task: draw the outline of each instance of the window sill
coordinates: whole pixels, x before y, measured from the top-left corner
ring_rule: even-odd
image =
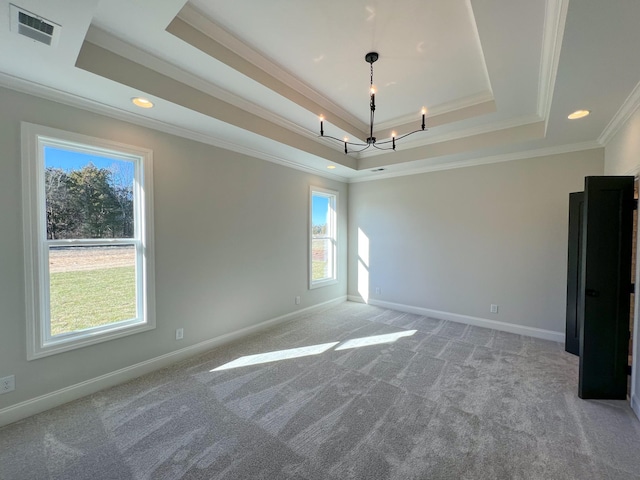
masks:
[[[88,332],[82,335],[75,335],[70,337],[53,339],[45,343],[41,346],[36,346],[28,352],[27,360],[34,360],[56,354],[65,352],[119,338],[154,329],[156,324],[152,322],[139,323],[120,326],[115,326],[107,330],[101,330],[98,332]]]
[[[338,279],[328,279],[326,280],[316,281],[311,283],[309,287],[310,290],[327,286],[334,285],[338,283]]]

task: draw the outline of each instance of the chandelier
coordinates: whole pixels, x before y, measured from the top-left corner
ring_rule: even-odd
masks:
[[[370,121],[369,136],[366,140],[366,143],[350,142],[347,137],[341,139],[324,134],[324,117],[320,115],[320,137],[331,139],[344,144],[344,150],[345,154],[361,152],[371,147],[381,150],[396,150],[396,142],[413,134],[418,132],[425,131],[425,124],[426,108],[423,107],[421,112],[422,116],[422,121],[421,128],[401,136],[397,137],[395,132],[391,132],[391,140],[377,142],[373,134],[374,130],[375,100],[376,91],[373,82],[373,63],[378,60],[379,54],[375,52],[370,52],[365,55],[365,61],[370,64]]]

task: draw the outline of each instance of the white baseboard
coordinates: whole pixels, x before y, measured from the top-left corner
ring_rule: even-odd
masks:
[[[168,366],[210,350],[214,348],[295,318],[331,307],[347,300],[346,295],[326,302],[292,312],[288,314],[262,322],[256,325],[248,327],[195,344],[124,368],[96,377],[62,389],[27,400],[0,410],[0,427],[1,427],[96,392],[125,382],[137,377]]]
[[[465,315],[446,312],[430,309],[371,299],[365,302],[360,296],[347,296],[349,301],[359,302],[403,312],[416,314],[430,317],[487,328],[528,336],[563,343],[565,342],[565,334],[560,332],[536,328]]]

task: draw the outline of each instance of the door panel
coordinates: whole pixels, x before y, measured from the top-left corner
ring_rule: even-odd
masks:
[[[581,286],[578,293],[579,347],[580,354],[579,397],[586,398],[625,399],[627,394],[627,367],[629,320],[629,281],[630,277],[633,199],[633,177],[586,177],[585,182],[584,205],[584,216],[582,238]]]

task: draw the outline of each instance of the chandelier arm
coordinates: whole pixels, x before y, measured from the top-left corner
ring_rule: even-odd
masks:
[[[377,142],[371,145],[378,150],[394,150],[394,148],[392,147],[386,147],[386,148],[378,146],[379,145],[387,143],[390,143],[388,142]]]
[[[352,146],[361,147],[365,147],[360,150],[354,151],[349,153],[356,153],[364,150],[372,146],[381,150],[391,150],[394,148],[382,148],[378,145],[383,145],[395,142],[393,139],[379,142],[366,143],[362,143],[347,141],[346,142],[342,139],[328,135],[320,135],[321,138],[327,138],[333,140],[342,144],[346,144]],[[396,142],[409,136],[424,131],[421,129],[419,129],[395,138]]]
[[[418,133],[424,131],[420,129],[408,133],[398,137],[395,137],[395,143],[396,142],[400,140],[416,133]],[[394,142],[393,138],[392,140],[388,140],[380,142],[376,142],[376,144],[381,145],[382,145]]]
[[[322,138],[326,138],[337,141],[338,142],[342,144],[345,144],[357,146],[367,146],[369,145],[365,143],[361,143],[346,141],[345,143],[344,139],[339,139],[339,138],[327,135],[321,135],[318,137]]]
[[[396,137],[396,141],[400,140],[416,133],[422,132],[428,130],[426,129],[418,129],[420,130],[416,130],[403,135],[399,137]]]
[[[358,150],[351,150],[347,153],[358,153],[363,151],[371,147],[371,144],[366,144],[364,147]],[[361,146],[364,144],[357,144],[355,145]],[[350,144],[353,145],[355,144]]]

